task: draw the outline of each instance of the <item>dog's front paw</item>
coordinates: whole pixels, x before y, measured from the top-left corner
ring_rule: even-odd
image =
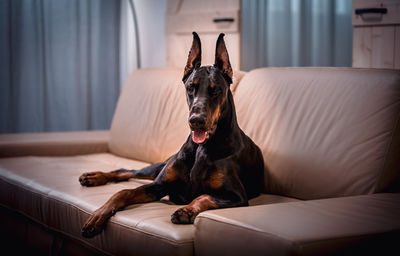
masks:
[[[103,185],[107,183],[108,181],[108,179],[105,173],[101,172],[86,172],[88,173],[84,173],[79,177],[79,181],[82,186],[87,186],[87,187]]]
[[[191,207],[182,207],[174,212],[171,216],[171,222],[175,224],[193,224],[195,219],[197,215],[197,213],[195,213]]]
[[[94,226],[84,226],[81,231],[82,236],[86,238],[91,238],[100,233],[101,232],[101,228],[100,230],[96,230]]]
[[[81,230],[82,237],[91,238],[98,234],[103,230],[105,225],[107,221],[111,216],[115,214],[115,210],[111,210],[107,209],[103,207],[94,212],[89,218],[84,225]]]

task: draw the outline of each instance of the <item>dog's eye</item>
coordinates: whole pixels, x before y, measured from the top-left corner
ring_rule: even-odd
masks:
[[[186,89],[189,94],[193,94],[194,92],[194,87],[192,86],[188,86]]]
[[[209,94],[214,97],[216,97],[220,94],[221,90],[217,88],[213,87],[215,88],[209,88]]]

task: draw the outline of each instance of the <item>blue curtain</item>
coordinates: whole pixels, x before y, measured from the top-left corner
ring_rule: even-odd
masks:
[[[119,45],[120,1],[96,0],[0,0],[0,132],[27,132],[105,129],[109,128],[120,88]]]
[[[242,20],[241,69],[248,70],[259,67],[308,66],[351,66],[352,58],[352,26],[351,21],[352,1],[348,0],[252,0],[250,1],[242,1]]]

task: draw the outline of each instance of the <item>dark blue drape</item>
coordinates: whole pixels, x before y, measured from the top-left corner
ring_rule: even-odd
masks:
[[[103,129],[109,129],[120,87],[119,74],[119,45],[120,1],[98,0],[0,0],[0,132],[28,132]]]
[[[246,70],[262,67],[307,66],[352,66],[352,25],[351,21],[352,1],[348,0],[251,0],[242,2],[241,69]]]

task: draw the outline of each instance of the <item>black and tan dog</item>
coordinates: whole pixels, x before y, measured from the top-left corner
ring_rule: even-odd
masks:
[[[192,132],[177,154],[172,156],[164,162],[155,164],[139,170],[128,170],[122,169],[106,173],[102,172],[85,173],[78,179],[83,186],[94,186],[136,178],[154,179],[153,182],[134,189],[126,189],[115,194],[100,208],[91,215],[82,229],[82,236],[91,237],[101,232],[108,219],[118,211],[131,204],[149,202],[158,200],[167,195],[173,203],[185,205],[174,212],[171,217],[172,222],[178,224],[193,223],[196,217],[200,212],[210,209],[243,206],[248,205],[248,199],[257,196],[263,188],[263,172],[264,166],[261,151],[249,137],[238,126],[232,94],[230,88],[233,74],[224,40],[224,34],[219,35],[216,46],[215,66],[201,66],[201,44],[198,36],[194,31],[193,41],[184,72],[183,80],[186,90],[187,102],[190,110],[189,125]]]

